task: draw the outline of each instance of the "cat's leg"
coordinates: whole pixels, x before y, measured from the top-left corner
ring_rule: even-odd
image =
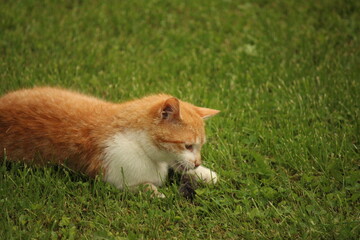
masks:
[[[218,180],[217,174],[213,171],[203,166],[200,166],[196,168],[185,173],[194,176],[197,181],[202,181],[206,183],[213,184],[215,184]]]

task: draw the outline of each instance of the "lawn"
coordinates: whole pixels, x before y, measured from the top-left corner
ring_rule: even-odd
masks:
[[[0,239],[359,239],[360,233],[360,1],[325,0],[313,1],[277,0],[267,1],[204,0],[182,1],[178,0],[102,1],[70,1],[0,0],[0,94],[20,88],[48,85],[68,88],[115,102],[124,101],[153,93],[165,92],[192,103],[221,110],[220,114],[207,122],[207,143],[203,150],[204,165],[214,169],[220,176],[220,182],[213,186],[203,186],[196,190],[197,195],[192,202],[178,194],[179,184],[176,180],[160,189],[168,198],[155,200],[146,194],[120,191],[98,179],[91,179],[62,167],[38,168],[0,161]]]

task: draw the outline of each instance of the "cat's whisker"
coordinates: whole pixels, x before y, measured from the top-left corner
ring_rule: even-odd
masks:
[[[173,168],[175,169],[173,170],[182,174],[186,173],[188,170],[187,168],[180,163],[176,163],[174,167]]]

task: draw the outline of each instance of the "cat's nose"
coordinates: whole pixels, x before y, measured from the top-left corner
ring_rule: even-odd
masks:
[[[196,168],[200,166],[201,164],[201,155],[198,153],[195,159],[193,160],[195,160],[194,163],[194,168]]]
[[[196,161],[195,160],[194,166],[195,164],[195,168],[199,167],[201,164],[200,162]]]

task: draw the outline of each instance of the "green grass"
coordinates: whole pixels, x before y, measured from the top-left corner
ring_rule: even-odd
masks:
[[[199,188],[194,203],[183,198],[178,193],[178,184],[168,184],[160,190],[167,194],[167,199],[151,199],[148,195],[122,192],[98,180],[92,180],[63,168],[48,167],[44,169],[15,164],[3,163],[0,168],[0,239],[270,239],[357,239],[360,235],[360,99],[360,2],[339,0],[299,1],[288,0],[230,1],[181,0],[115,1],[14,1],[0,0],[0,94],[20,88],[42,85],[60,86],[76,90],[112,101],[123,101],[152,93],[165,92],[198,105],[219,109],[223,112],[207,123],[208,142],[202,152],[206,165],[217,171],[221,178],[220,184]]]

